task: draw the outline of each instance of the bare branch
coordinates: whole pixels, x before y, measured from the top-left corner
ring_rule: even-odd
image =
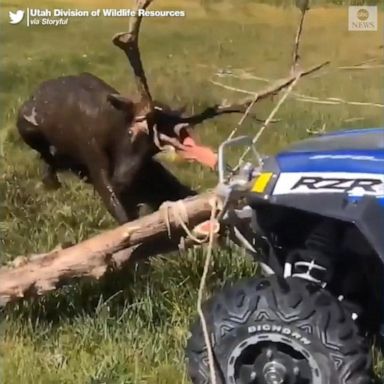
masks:
[[[301,15],[300,20],[295,39],[292,67],[292,74],[296,73],[298,61],[300,57],[299,54],[299,46],[303,28],[303,26],[305,15],[308,9],[309,9],[308,4],[308,0],[298,0],[296,1],[296,5],[301,11]]]
[[[220,104],[209,107],[204,110],[203,111],[188,117],[184,117],[180,118],[180,123],[185,123],[191,126],[200,124],[204,121],[224,114],[244,113],[252,102],[252,101],[240,104],[229,104],[231,105]]]
[[[228,105],[224,104],[215,105],[215,106],[208,107],[201,112],[187,117],[179,117],[178,122],[182,124],[186,124],[187,126],[192,127],[202,123],[206,120],[214,118],[222,115],[229,114],[242,114],[246,112],[248,108],[252,107],[255,102],[251,101],[244,104],[232,104]],[[262,123],[266,120],[256,117],[256,114],[248,114],[257,122]],[[275,120],[271,123],[275,123],[281,120]]]
[[[337,67],[337,69],[344,70],[363,70],[376,69],[380,69],[384,68],[384,64],[379,64],[375,65],[369,65],[351,66],[343,66]]]
[[[238,113],[245,113],[249,107],[249,106],[269,97],[275,95],[292,84],[295,80],[297,76],[295,73],[286,78],[278,80],[269,86],[258,92],[252,93],[253,97],[247,98],[238,103],[230,104],[223,104],[210,107],[199,113],[192,116],[180,118],[180,122],[195,125],[202,123],[204,120],[225,114]],[[326,65],[330,63],[328,61],[310,68],[302,72],[301,73],[300,78],[319,70]]]
[[[257,94],[257,93],[253,91],[249,91],[241,88],[230,86],[217,81],[211,79],[210,82],[213,84],[228,90],[234,91],[240,93],[246,94],[248,95],[252,95],[256,96]]]
[[[151,4],[153,0],[136,0],[136,6],[135,15],[130,19],[129,33],[118,33],[113,38],[113,43],[124,51],[134,72],[137,88],[141,98],[142,106],[142,110],[144,114],[151,112],[153,109],[153,101],[149,89],[144,69],[142,62],[138,43],[141,23],[142,21],[142,15],[140,15],[139,10],[144,10]]]
[[[369,106],[373,107],[384,108],[384,104],[366,102],[350,101],[339,98],[331,97],[329,97],[325,99],[316,98],[312,97],[306,97],[305,95],[299,96],[299,95],[296,97],[298,101],[311,103],[320,104],[338,105],[342,104],[360,106]]]
[[[276,81],[275,83],[259,92],[258,95],[257,99],[260,100],[264,99],[272,95],[276,94],[287,87],[296,80],[297,74],[293,74],[288,77],[287,78]],[[323,63],[312,67],[308,69],[301,72],[300,73],[300,77],[303,77],[313,73],[314,72],[319,70],[330,63],[331,62],[327,61]]]
[[[324,104],[335,105],[344,104],[362,106],[370,106],[375,107],[384,108],[383,104],[369,102],[365,102],[351,101],[335,97],[328,97],[324,99],[292,91],[291,94],[298,101],[319,104]],[[256,92],[246,90],[241,88],[230,86],[214,80],[210,80],[211,83],[225,89],[240,93],[251,95],[256,95]],[[258,80],[270,83],[273,80],[271,80],[254,76]],[[274,120],[275,122],[279,120]]]
[[[289,84],[289,86],[274,108],[265,122],[253,139],[252,142],[253,146],[258,141],[264,131],[268,126],[271,121],[282,105],[286,100],[293,89],[304,73],[299,72]],[[233,172],[237,172],[251,148],[250,145],[244,152],[240,158],[237,165],[233,170]]]

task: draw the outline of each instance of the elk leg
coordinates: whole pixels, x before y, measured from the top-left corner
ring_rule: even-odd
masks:
[[[146,154],[136,153],[132,153],[132,145],[130,137],[126,136],[121,142],[115,156],[115,161],[112,173],[112,183],[118,196],[124,207],[125,211],[128,216],[129,220],[133,220],[139,217],[139,211],[138,206],[142,201],[141,193],[137,187],[139,183],[138,180],[145,172],[142,167],[143,158]]]
[[[148,204],[152,209],[157,210],[164,201],[175,201],[196,195],[197,193],[189,187],[180,182],[177,178],[160,163],[152,158],[144,167],[140,174],[141,176],[139,182],[141,195],[144,203]]]
[[[43,162],[41,170],[43,185],[48,189],[58,189],[61,185],[56,174],[55,159],[53,152],[52,154],[50,143],[37,128],[37,125],[26,119],[24,115],[19,115],[18,118],[17,125],[19,132],[25,143],[35,150],[39,153]]]
[[[132,188],[127,188],[129,189],[123,189],[119,194],[120,201],[121,201],[129,220],[130,221],[134,220],[140,217],[140,207],[142,202],[140,200],[141,197],[139,192]]]
[[[54,166],[45,162],[44,162],[42,166],[42,181],[44,186],[48,189],[52,190],[56,190],[60,188],[61,187],[61,183],[60,183]]]
[[[92,182],[96,191],[97,191],[110,214],[121,224],[125,223],[129,220],[128,216],[115,191],[112,184],[109,179],[107,170],[98,168],[97,171],[91,172],[91,176]]]
[[[91,182],[97,192],[100,196],[105,206],[111,215],[121,224],[122,224],[128,221],[128,217],[125,210],[111,181],[109,175],[109,162],[107,157],[103,152],[98,149],[96,145],[92,145],[91,149],[88,153],[88,157],[86,162],[88,166]]]
[[[40,148],[40,152],[43,163],[41,172],[42,174],[42,182],[45,187],[50,190],[56,190],[60,188],[61,184],[56,173],[57,169],[57,164],[55,156],[51,153],[49,144],[44,147]]]
[[[129,221],[137,219],[139,216],[139,210],[138,206],[141,201],[141,194],[137,187],[136,167],[132,167],[126,163],[119,163],[115,168],[112,179],[112,182],[117,195],[119,198],[123,206]],[[141,174],[141,170],[137,173]]]

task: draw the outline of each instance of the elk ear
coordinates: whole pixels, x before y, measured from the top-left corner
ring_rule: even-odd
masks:
[[[132,112],[134,108],[134,104],[133,101],[126,97],[119,94],[108,94],[107,99],[116,109],[126,111],[130,111]]]

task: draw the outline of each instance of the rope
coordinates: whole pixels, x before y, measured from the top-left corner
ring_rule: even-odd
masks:
[[[186,224],[189,220],[187,211],[183,199],[175,202],[171,202],[167,201],[162,204],[159,209],[160,213],[162,213],[164,222],[165,222],[167,229],[168,237],[171,238],[170,212],[168,211],[171,209],[173,215],[178,225],[180,225],[190,239],[199,244],[205,243],[208,240],[209,236],[208,234],[204,239],[200,239],[195,236],[189,229]]]
[[[214,356],[207,323],[202,307],[206,283],[212,258],[212,253],[214,236],[213,225],[210,226],[208,235],[203,239],[198,239],[189,229],[186,224],[188,221],[188,216],[183,200],[175,202],[164,202],[160,208],[160,212],[164,212],[164,220],[167,228],[168,236],[171,237],[170,213],[169,210],[171,209],[175,219],[185,232],[189,238],[199,244],[204,244],[208,239],[208,244],[205,262],[198,293],[197,306],[198,313],[201,323],[205,345],[207,350],[209,371],[211,384],[217,384]],[[292,82],[252,141],[252,145],[258,141],[261,135],[289,95],[301,76],[300,71],[293,82]],[[243,123],[249,112],[257,100],[257,93],[252,102],[248,107],[237,125],[230,134],[227,140],[231,139]],[[216,217],[218,202],[218,198],[214,197],[209,202],[212,208],[210,218],[210,224],[214,221]],[[244,158],[248,153],[251,147],[249,146],[239,160],[239,162],[234,171],[240,166]]]
[[[209,201],[211,208],[210,222],[211,224],[208,235],[202,239],[196,238],[186,225],[188,222],[188,214],[184,202],[181,200],[174,202],[166,202],[162,204],[159,210],[163,215],[163,219],[167,228],[168,236],[171,237],[170,210],[171,209],[175,220],[183,229],[189,238],[199,244],[203,244],[208,240],[207,252],[203,272],[200,283],[198,292],[197,307],[198,314],[201,322],[205,345],[207,349],[209,370],[210,374],[211,384],[217,384],[213,352],[207,324],[202,307],[206,283],[212,258],[212,253],[214,237],[213,223],[216,218],[218,209],[220,206],[220,202],[218,197],[212,197]]]
[[[240,167],[244,159],[249,152],[252,147],[252,145],[255,145],[261,136],[264,131],[272,120],[278,111],[289,95],[292,91],[295,85],[296,85],[302,74],[302,72],[298,72],[295,79],[287,89],[274,108],[271,112],[267,119],[253,139],[251,145],[247,147],[247,148],[244,152],[240,158],[238,163],[235,168],[234,167],[233,173],[237,171]]]
[[[229,135],[226,140],[227,141],[231,139],[236,134],[238,130],[242,125],[249,113],[258,99],[258,93],[254,94],[254,97],[252,101],[249,105],[237,124],[236,126]]]
[[[209,335],[208,326],[204,314],[202,307],[203,298],[206,285],[206,282],[212,257],[213,239],[214,239],[212,227],[211,225],[209,235],[209,239],[205,263],[202,277],[201,278],[200,285],[198,293],[197,308],[201,323],[204,337],[205,344],[207,349],[208,358],[208,362],[210,374],[211,384],[215,384],[217,383],[215,370],[215,366],[212,348],[211,341]],[[216,215],[217,203],[217,199],[213,199],[210,203],[212,207],[210,222],[212,222]]]

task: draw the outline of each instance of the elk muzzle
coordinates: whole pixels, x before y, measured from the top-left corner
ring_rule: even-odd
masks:
[[[174,148],[176,153],[183,159],[190,162],[194,161],[199,163],[212,169],[215,169],[217,164],[217,155],[212,149],[207,146],[200,145],[197,139],[193,133],[191,128],[183,127],[180,129],[175,129],[177,137],[173,139],[160,134],[159,137],[162,142],[166,142]]]

